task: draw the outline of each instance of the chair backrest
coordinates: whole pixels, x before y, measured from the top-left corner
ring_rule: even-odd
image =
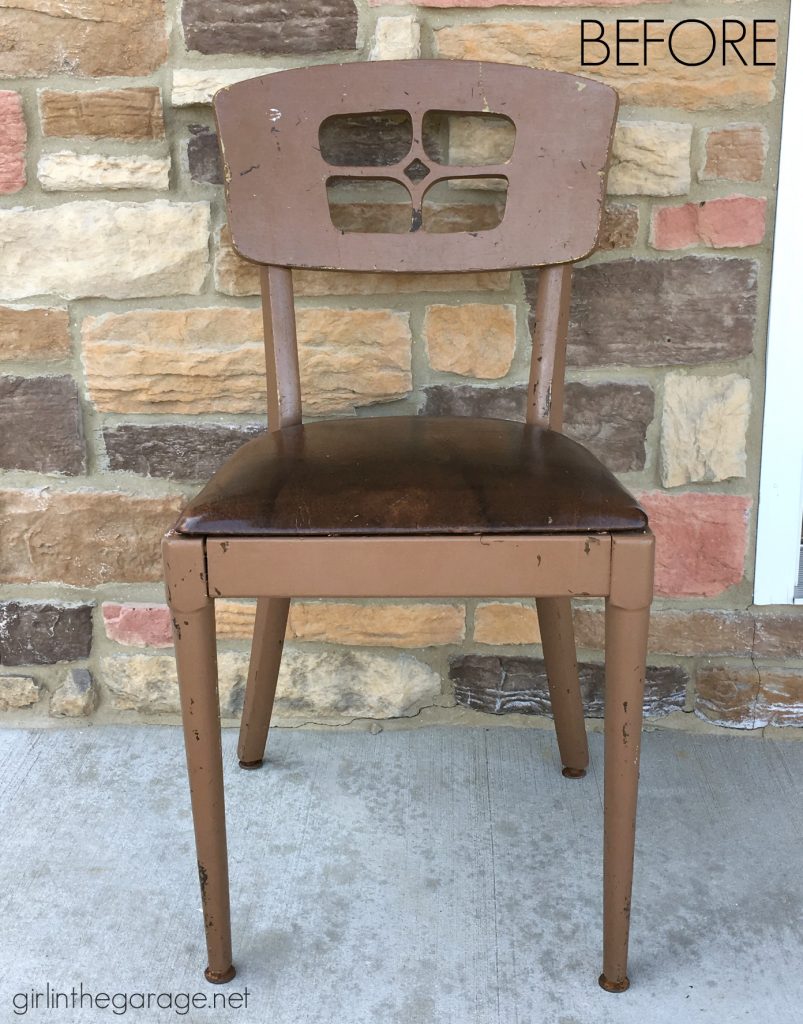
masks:
[[[242,256],[263,264],[358,271],[470,271],[537,266],[577,261],[593,250],[599,231],[610,142],[617,109],[617,93],[604,84],[573,75],[492,63],[424,60],[329,65],[289,70],[238,83],[217,93],[214,102],[224,163],[229,220],[234,247]],[[423,148],[424,118],[431,111],[503,115],[512,122],[517,134],[509,161],[489,166],[437,164]],[[320,127],[331,117],[384,112],[408,113],[412,122],[411,147],[394,163],[382,166],[347,166],[327,162],[321,152]],[[344,232],[331,222],[325,185],[334,177],[396,181],[411,194],[413,214],[407,234]],[[489,230],[433,234],[421,229],[422,198],[439,180],[478,177],[500,177],[507,181],[506,207],[500,224]]]
[[[243,257],[263,265],[261,272],[268,384],[268,413],[270,429],[301,422],[301,401],[290,268],[393,272],[451,272],[540,267],[527,416],[528,421],[561,430],[565,355],[572,263],[588,255],[596,245],[603,209],[609,152],[618,106],[617,92],[604,84],[574,75],[485,62],[420,60],[328,65],[283,71],[238,83],[216,93],[214,104],[224,168],[229,223],[234,247]],[[447,163],[426,143],[426,118],[433,112],[448,117],[491,114],[511,122],[516,136],[507,161],[459,166]],[[483,230],[429,231],[422,213],[430,190],[445,179],[499,178],[506,183],[506,204],[500,223]],[[410,198],[409,230],[382,232],[344,229],[332,219],[328,187],[334,179],[401,184]],[[408,119],[410,140],[386,163],[370,158],[355,166],[321,152],[327,122],[339,116]]]

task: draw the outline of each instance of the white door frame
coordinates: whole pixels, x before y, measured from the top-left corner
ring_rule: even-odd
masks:
[[[766,364],[766,384],[762,441],[754,596],[754,604],[792,604],[800,549],[803,508],[803,285],[801,241],[803,237],[803,193],[800,170],[803,165],[803,9],[793,2],[790,7],[784,100]]]

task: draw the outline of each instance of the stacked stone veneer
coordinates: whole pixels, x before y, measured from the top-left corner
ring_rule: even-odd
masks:
[[[159,539],[184,500],[226,455],[264,426],[259,314],[255,270],[234,254],[226,230],[210,97],[220,85],[276,69],[326,61],[421,56],[492,59],[576,72],[580,16],[753,17],[755,5],[737,2],[587,7],[579,0],[561,2],[465,0],[383,7],[363,0],[235,5],[219,0],[61,3],[0,0],[0,359],[0,456],[5,473],[0,494],[0,704],[11,721],[95,715],[100,721],[177,712],[177,696],[167,617],[160,584]],[[652,628],[647,710],[656,717],[691,710],[708,721],[742,727],[803,724],[802,625],[793,608],[751,608],[753,551],[782,68],[706,67],[690,71],[657,56],[648,71],[606,71],[622,97],[601,251],[578,269],[569,343],[568,432],[590,446],[644,501],[658,538],[657,598]],[[305,273],[296,274],[303,391],[312,414],[363,415],[414,412],[522,416],[534,275],[494,273],[449,277]],[[419,721],[514,711],[549,714],[533,603],[493,599],[465,602],[297,602],[292,609],[279,719],[312,722],[419,715]],[[219,603],[222,702],[235,715],[242,697],[253,609],[245,603]],[[576,621],[589,714],[601,712],[601,603],[579,603]],[[767,0],[760,13],[786,23],[788,3]]]

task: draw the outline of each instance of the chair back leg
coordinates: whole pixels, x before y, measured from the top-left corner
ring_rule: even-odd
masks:
[[[207,595],[202,540],[167,536],[163,544],[166,590],[171,611],[198,865],[208,959],[205,975],[209,982],[222,983],[231,980],[235,974],[232,955],[220,716],[218,689],[214,603]]]
[[[257,607],[249,670],[239,737],[238,754],[240,767],[250,769],[258,768],[262,765],[269,729],[282,653],[290,603],[290,599],[280,598],[260,598],[257,602]]]
[[[564,776],[571,778],[584,777],[589,761],[589,752],[585,725],[583,704],[579,684],[572,617],[571,600],[564,597],[536,598],[544,658],[559,750]]]

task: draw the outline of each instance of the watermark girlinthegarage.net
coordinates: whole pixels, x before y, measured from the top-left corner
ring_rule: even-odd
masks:
[[[139,1011],[167,1010],[179,1017],[184,1017],[192,1010],[248,1009],[250,992],[247,987],[240,991],[168,991],[156,992],[134,991],[97,991],[86,989],[82,983],[69,989],[58,989],[47,983],[43,989],[26,989],[13,994],[11,1000],[14,1017],[19,1018],[49,1010],[49,1019],[55,1020],[59,1018],[53,1013],[64,1012],[64,1021],[71,1022],[73,1018],[69,1014],[76,1009],[88,1009],[108,1012],[117,1017],[130,1016],[152,1024],[154,1017],[138,1017]]]
[[[694,18],[668,23],[663,18],[621,18],[606,25],[598,19],[582,19],[580,25],[581,65],[585,67],[612,65],[619,67],[649,67],[651,60],[669,58],[678,64],[689,67],[736,64],[744,66],[763,67],[776,65],[773,46],[777,41],[777,21],[773,19],[754,19],[724,18],[715,22]]]

